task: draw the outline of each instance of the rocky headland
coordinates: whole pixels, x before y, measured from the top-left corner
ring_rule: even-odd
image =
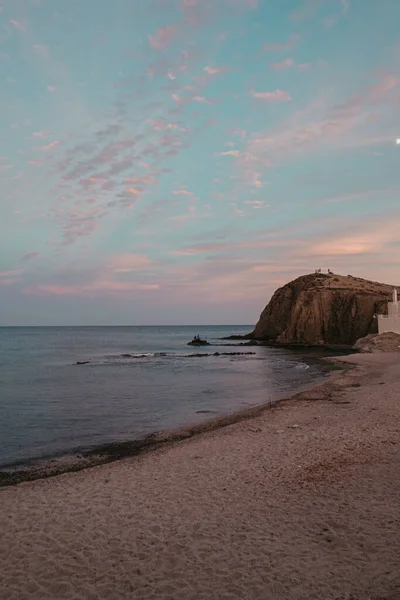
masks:
[[[288,283],[276,291],[263,311],[255,328],[247,337],[254,340],[283,345],[320,345],[353,346],[358,339],[377,332],[377,321],[373,316],[378,313],[385,314],[387,310],[387,302],[391,300],[394,286],[351,276],[345,276],[333,274],[314,273],[302,276]]]

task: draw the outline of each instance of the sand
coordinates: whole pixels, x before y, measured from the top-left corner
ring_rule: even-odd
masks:
[[[0,600],[71,599],[269,600],[400,600],[400,359],[399,354],[355,355],[344,359],[358,364],[357,369],[334,375],[335,380],[301,394],[253,418],[158,449],[144,455],[53,478],[24,483],[0,490]]]

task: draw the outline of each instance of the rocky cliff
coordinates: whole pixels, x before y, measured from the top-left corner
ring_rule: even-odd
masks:
[[[392,297],[393,286],[350,276],[316,274],[302,276],[278,289],[262,313],[255,329],[248,337],[284,344],[329,344],[352,345],[360,338],[377,331],[377,325],[374,313],[387,313],[387,303]]]

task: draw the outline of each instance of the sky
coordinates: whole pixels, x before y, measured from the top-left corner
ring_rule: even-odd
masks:
[[[400,125],[400,1],[394,0],[115,0],[0,0],[0,325],[96,325],[253,324],[276,288],[299,276],[319,268],[399,285],[400,269]]]

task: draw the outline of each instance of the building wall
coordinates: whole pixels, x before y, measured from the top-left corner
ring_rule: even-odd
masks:
[[[399,315],[391,316],[378,315],[378,330],[379,334],[383,333],[392,332],[400,334],[400,319]]]

